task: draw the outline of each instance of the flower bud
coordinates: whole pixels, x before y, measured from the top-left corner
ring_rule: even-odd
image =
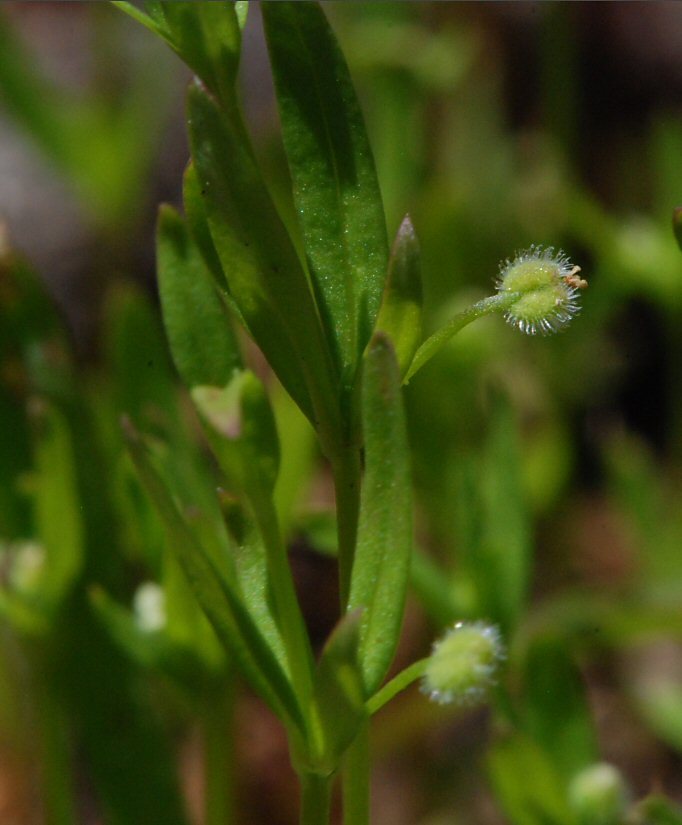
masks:
[[[26,540],[13,543],[9,545],[6,551],[10,559],[8,581],[13,590],[25,593],[35,590],[39,585],[46,568],[46,554],[45,547],[38,542]]]
[[[607,763],[597,763],[586,768],[573,777],[569,787],[569,801],[580,825],[621,825],[628,805],[628,791],[620,772],[613,766]]]
[[[459,622],[439,640],[435,642],[423,676],[422,691],[439,704],[455,704],[461,706],[474,706],[485,701],[491,688],[495,685],[498,668],[505,655],[499,630],[496,626],[480,622]]]
[[[154,582],[145,582],[138,587],[133,598],[133,609],[137,625],[143,632],[150,633],[161,631],[166,625],[165,593],[162,588]]]
[[[579,311],[578,297],[579,291],[587,286],[587,282],[578,276],[581,267],[573,266],[567,256],[561,251],[555,254],[553,247],[533,246],[517,254],[513,260],[507,260],[500,265],[500,274],[496,285],[499,293],[512,292],[521,295],[505,313],[506,321],[528,335],[547,335],[564,328]]]

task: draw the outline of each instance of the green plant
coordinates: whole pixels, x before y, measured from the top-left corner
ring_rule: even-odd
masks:
[[[162,37],[198,73],[187,99],[192,160],[185,177],[185,219],[163,206],[158,225],[159,280],[165,326],[176,366],[188,388],[231,495],[225,515],[233,550],[224,558],[210,554],[197,525],[189,524],[139,434],[129,423],[126,437],[141,480],[163,519],[171,546],[213,628],[248,679],[286,726],[293,764],[302,782],[302,823],[327,822],[332,776],[342,768],[345,823],[368,822],[367,725],[371,712],[425,670],[426,664],[408,669],[379,693],[398,645],[412,550],[411,484],[401,387],[454,333],[479,316],[504,311],[526,332],[552,331],[576,312],[575,269],[563,257],[530,250],[504,269],[497,295],[473,305],[421,345],[419,252],[411,221],[404,219],[389,257],[382,205],[369,144],[346,65],[321,8],[314,3],[266,3],[261,6],[273,72],[298,224],[289,231],[276,211],[263,180],[240,113],[235,85],[245,7],[220,4],[147,3],[143,12],[126,3],[116,3]],[[334,477],[341,619],[315,663],[296,596],[274,497],[279,461],[278,437],[264,384],[244,364],[234,326],[241,326],[260,348],[281,383],[312,425]],[[437,693],[455,700],[459,683],[469,696],[489,681],[497,653],[478,676],[476,654],[465,644],[449,666],[444,642],[434,653],[440,680],[450,666],[454,674]],[[435,665],[426,667],[427,679],[435,680]]]
[[[243,676],[282,722],[302,789],[302,822],[324,823],[335,815],[334,784],[341,777],[344,823],[369,822],[369,768],[384,754],[415,750],[426,737],[449,743],[439,760],[409,760],[432,821],[479,822],[476,795],[484,793],[514,825],[680,822],[679,810],[661,796],[631,805],[630,771],[617,771],[594,726],[592,668],[614,659],[618,695],[670,751],[680,750],[680,691],[656,648],[681,632],[675,467],[665,468],[630,435],[598,440],[608,504],[636,540],[632,577],[586,587],[573,571],[577,502],[578,412],[616,379],[605,330],[633,296],[659,307],[667,336],[676,341],[679,257],[664,229],[648,217],[616,215],[598,204],[569,164],[573,151],[570,13],[543,10],[549,127],[527,161],[521,140],[502,129],[495,71],[475,74],[481,44],[474,26],[452,22],[437,31],[410,4],[330,5],[279,2],[262,4],[289,176],[273,171],[275,152],[252,147],[237,89],[245,3],[146,2],[117,5],[168,44],[196,75],[187,98],[192,159],[184,177],[184,214],[163,205],[156,228],[159,295],[169,352],[187,392],[179,392],[153,308],[130,286],[113,289],[106,307],[100,363],[79,364],[40,284],[20,258],[4,247],[0,266],[0,555],[3,573],[0,613],[24,665],[42,782],[46,820],[65,825],[79,821],[83,776],[106,823],[188,822],[173,747],[197,730],[204,778],[203,819],[209,825],[245,820],[233,779],[244,764],[233,744]],[[131,106],[51,97],[3,26],[0,82],[7,108],[83,194],[113,246],[129,244],[154,133],[151,88],[137,71]],[[319,647],[310,637],[288,555],[292,542],[329,557],[339,570],[338,622]],[[589,260],[595,282],[578,329],[554,342],[516,336],[554,332],[573,318],[583,281],[563,253],[530,245],[533,235],[557,239]],[[681,132],[671,120],[651,130],[661,211],[674,187]],[[424,626],[414,647],[394,663],[408,591],[417,597]],[[9,644],[0,663],[2,733],[18,723]],[[494,295],[451,297],[466,277],[489,279],[496,260],[516,243],[524,250],[501,264]],[[350,75],[326,15],[331,16],[367,98],[378,176]],[[335,504],[308,512],[306,490],[332,479]],[[466,764],[457,762],[458,721],[463,714],[477,733],[466,742]],[[410,206],[389,250],[380,188],[391,227]],[[624,679],[620,665],[650,657],[653,664]],[[433,106],[442,114],[426,140],[425,115]],[[513,330],[493,321],[469,322],[502,313]],[[485,700],[490,709],[470,716],[467,708]],[[110,8],[96,10],[105,35]]]

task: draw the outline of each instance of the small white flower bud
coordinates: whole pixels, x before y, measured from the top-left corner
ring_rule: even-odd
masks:
[[[597,763],[586,768],[573,777],[569,787],[569,801],[580,825],[621,825],[628,805],[628,789],[619,771],[613,766],[607,763]]]
[[[150,633],[162,630],[166,625],[165,593],[159,585],[153,582],[146,582],[138,587],[133,598],[133,609],[137,625],[142,631]]]
[[[442,704],[455,704],[461,706],[473,706],[484,702],[495,683],[499,666],[505,655],[504,649],[499,630],[496,626],[479,621],[475,622],[459,622],[439,640],[435,642],[423,676],[422,689],[432,700]]]
[[[12,558],[9,579],[11,587],[17,591],[27,592],[33,590],[39,582],[45,570],[46,562],[46,551],[43,545],[34,541],[21,541],[10,545],[10,554]]]

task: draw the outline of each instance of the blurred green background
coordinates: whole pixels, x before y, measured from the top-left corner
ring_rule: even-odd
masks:
[[[400,665],[424,654],[445,624],[461,618],[488,618],[502,625],[510,644],[507,673],[494,711],[457,712],[429,705],[416,689],[403,695],[375,720],[374,823],[398,825],[583,823],[571,784],[584,768],[603,760],[618,767],[633,802],[654,792],[682,804],[682,259],[671,228],[671,211],[682,202],[682,7],[674,3],[324,3],[350,64],[372,138],[391,236],[409,211],[422,246],[427,331],[491,289],[501,261],[533,243],[563,248],[589,281],[582,313],[566,331],[550,339],[525,338],[494,317],[468,327],[409,385],[407,396],[418,508],[417,552]],[[0,577],[0,822],[202,822],[203,767],[214,730],[240,754],[235,767],[227,756],[217,781],[234,772],[236,822],[293,823],[297,804],[282,734],[269,714],[237,684],[174,571],[162,559],[162,533],[124,457],[117,421],[123,412],[170,446],[165,457],[181,484],[203,484],[208,498],[214,479],[169,361],[160,326],[154,282],[153,228],[159,201],[178,203],[187,150],[183,124],[184,68],[152,36],[105,3],[5,2],[0,10]],[[333,566],[325,554],[332,534],[330,482],[305,426],[279,389],[273,386],[287,472],[279,491],[306,616],[319,643],[333,624]],[[284,216],[294,218],[256,3],[244,37],[243,98],[258,153]],[[174,611],[153,613],[161,582]],[[637,810],[628,821],[675,823]],[[238,695],[235,713],[222,704],[234,689]]]

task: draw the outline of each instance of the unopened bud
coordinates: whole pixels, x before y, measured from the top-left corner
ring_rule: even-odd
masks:
[[[43,545],[34,541],[20,541],[10,546],[10,553],[12,558],[9,577],[10,586],[17,591],[26,592],[33,590],[38,585],[45,570],[46,562],[46,551]]]
[[[163,589],[157,584],[153,582],[146,582],[138,587],[133,598],[133,609],[137,625],[143,632],[152,633],[162,630],[166,625],[165,595]]]
[[[613,766],[607,763],[597,763],[579,772],[572,780],[569,787],[569,801],[580,825],[621,825],[628,805],[628,789],[619,771]]]

